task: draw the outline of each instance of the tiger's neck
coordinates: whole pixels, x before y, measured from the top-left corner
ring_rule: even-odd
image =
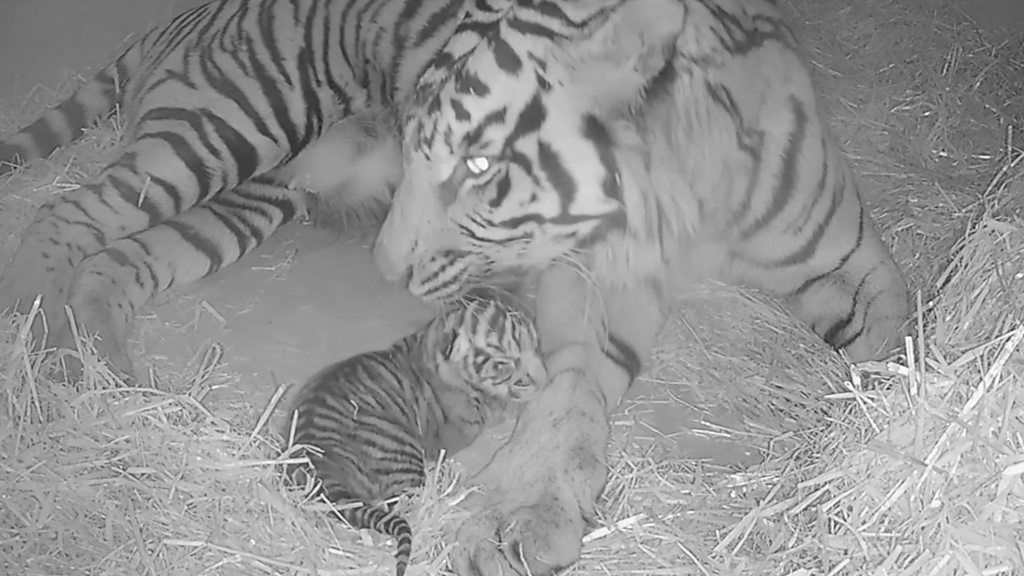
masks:
[[[323,70],[331,89],[345,113],[373,107],[387,106],[404,101],[429,63],[448,41],[461,19],[469,0],[337,0],[328,3],[324,36],[321,40],[329,52],[328,57],[320,60],[327,62],[327,69]]]

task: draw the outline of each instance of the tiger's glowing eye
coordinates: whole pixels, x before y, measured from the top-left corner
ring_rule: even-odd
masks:
[[[481,156],[476,157],[472,157],[465,160],[465,163],[470,172],[475,175],[480,175],[488,171],[492,165],[490,161],[487,157]]]

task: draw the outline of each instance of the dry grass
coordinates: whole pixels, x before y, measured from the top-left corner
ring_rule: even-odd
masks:
[[[916,287],[920,288],[919,334],[902,364],[870,365],[853,372],[778,309],[755,293],[719,287],[689,294],[665,330],[646,380],[669,397],[709,413],[722,406],[736,416],[736,429],[714,431],[763,452],[764,462],[744,471],[681,456],[673,438],[653,445],[635,442],[631,406],[616,416],[611,479],[575,574],[984,575],[1024,573],[1024,483],[1024,385],[1022,378],[1024,235],[1019,213],[1024,192],[1024,161],[1015,141],[1024,118],[1022,41],[985,35],[940,2],[882,0],[791,2],[841,138],[865,176],[875,211]],[[273,404],[243,411],[210,403],[203,391],[224,374],[200,369],[158,387],[125,388],[92,360],[82,383],[48,377],[54,358],[30,352],[24,317],[3,328],[0,346],[0,507],[0,572],[26,574],[389,574],[393,548],[346,529],[281,479],[283,441],[265,425]],[[91,131],[82,143],[0,181],[0,254],[10,254],[17,234],[46,196],[68,189],[112,153],[118,135],[117,120]],[[437,574],[445,559],[443,532],[457,521],[457,467],[445,466],[408,508],[417,533],[411,574]],[[7,132],[65,93],[66,87],[0,109],[0,132]]]
[[[391,564],[389,546],[371,546],[371,541],[331,519],[325,504],[308,500],[303,490],[287,486],[280,472],[290,461],[280,438],[266,427],[279,394],[255,422],[239,423],[233,414],[204,405],[203,392],[217,375],[206,370],[197,371],[198,378],[175,385],[186,392],[173,393],[150,387],[125,388],[95,358],[87,345],[80,353],[87,367],[83,381],[72,384],[49,376],[58,361],[53,355],[30,352],[29,316],[13,320],[2,344],[3,360],[0,390],[4,411],[0,433],[2,503],[5,509],[0,526],[0,561],[5,573],[40,574],[366,574],[369,566]],[[442,543],[439,530],[453,509],[455,470],[447,465],[436,470],[422,496],[424,506],[406,505],[418,537],[412,574],[435,573]]]

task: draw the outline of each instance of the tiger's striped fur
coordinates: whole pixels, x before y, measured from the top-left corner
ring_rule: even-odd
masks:
[[[301,389],[294,403],[294,442],[320,449],[306,452],[327,499],[336,504],[359,503],[363,506],[343,508],[338,512],[355,528],[371,528],[397,539],[396,574],[402,576],[408,565],[412,539],[409,523],[390,507],[389,501],[425,483],[425,462],[435,462],[442,449],[451,455],[472,443],[484,429],[498,423],[509,414],[509,407],[529,399],[547,381],[533,319],[520,308],[494,294],[479,292],[444,307],[432,321],[386,350],[363,353],[323,369]],[[300,484],[307,484],[308,469],[296,466],[289,473]]]
[[[435,62],[424,72],[402,123],[405,173],[375,247],[376,261],[386,277],[407,283],[412,292],[429,301],[443,301],[498,274],[525,269],[544,270],[536,307],[546,355],[567,354],[560,371],[547,364],[552,377],[543,399],[529,405],[508,445],[477,478],[486,487],[456,539],[455,568],[461,574],[549,574],[577,559],[580,534],[607,477],[607,416],[646,363],[668,298],[692,281],[710,278],[752,285],[776,294],[821,337],[856,361],[886,356],[898,343],[909,308],[906,283],[870,218],[848,164],[834,141],[792,32],[771,0],[613,0],[532,2],[491,0],[475,3]],[[544,465],[522,465],[543,449]]]
[[[124,341],[134,315],[153,295],[172,286],[191,281],[231,264],[304,209],[303,196],[292,189],[294,171],[325,171],[315,166],[322,157],[350,147],[329,137],[322,154],[315,151],[325,132],[342,121],[341,140],[349,129],[357,139],[366,137],[344,121],[354,115],[386,118],[382,124],[390,127],[423,69],[449,37],[469,0],[220,0],[198,6],[149,31],[69,99],[22,130],[0,140],[0,168],[41,157],[78,137],[87,124],[118,107],[124,126],[123,149],[111,163],[77,189],[46,202],[22,236],[20,245],[0,279],[0,309],[26,310],[40,293],[53,344],[69,344],[64,306],[69,303],[78,321],[101,338],[96,347],[121,371],[130,370]],[[369,139],[369,153],[384,161],[366,162],[363,156],[339,158],[329,169],[352,185],[328,190],[342,193],[336,204],[387,201],[400,176],[400,158],[393,135],[382,132],[380,141]],[[392,165],[384,174],[377,171],[381,165]]]
[[[535,4],[496,0],[473,6],[440,56],[422,76],[403,124],[405,175],[377,246],[378,262],[391,278],[407,275],[413,292],[428,300],[442,300],[501,270],[542,267],[566,257],[580,261],[603,281],[619,285],[651,281],[668,288],[703,276],[755,285],[782,296],[826,340],[858,361],[889,352],[908,310],[905,282],[870,220],[848,165],[829,132],[792,32],[768,1],[752,0],[609,0],[591,3],[561,2]]]

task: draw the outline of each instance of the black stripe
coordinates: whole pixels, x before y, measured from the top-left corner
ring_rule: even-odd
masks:
[[[538,140],[538,159],[539,165],[553,189],[558,193],[561,201],[563,215],[568,213],[577,193],[577,185],[572,175],[561,160],[560,156],[551,147],[545,140]]]
[[[167,131],[158,131],[139,135],[136,140],[140,142],[149,139],[159,140],[168,145],[185,166],[193,175],[197,184],[197,198],[204,198],[209,196],[212,187],[212,183],[204,160],[198,156],[190,143],[178,133]]]
[[[327,55],[340,55],[342,61],[338,64],[351,71],[353,66],[347,52],[344,40],[346,36],[344,29],[346,23],[350,21],[349,11],[357,4],[353,1],[345,3],[336,25],[342,29],[341,34],[337,35],[338,42],[337,46],[332,45],[332,40],[335,36],[332,25],[336,24],[328,17],[322,17],[320,21],[322,25],[321,32],[322,40],[319,53],[323,55],[325,62],[326,82],[332,93],[338,100],[342,110],[348,110],[350,106],[350,100],[344,89],[337,83],[336,78],[340,76],[335,70],[335,61]],[[307,26],[311,26],[317,21],[311,18]]]
[[[870,270],[869,273],[864,275],[851,296],[851,303],[847,315],[833,323],[829,328],[822,336],[824,340],[837,349],[840,350],[846,347],[851,343],[860,338],[863,333],[864,329],[863,325],[851,335],[841,341],[840,337],[855,321],[857,312],[859,308],[858,301],[861,293],[866,284],[870,274]]]
[[[807,134],[808,116],[802,104],[792,95],[790,99],[794,121],[794,126],[790,132],[786,149],[782,156],[783,161],[781,170],[774,185],[771,200],[767,210],[756,219],[753,224],[742,231],[741,236],[742,240],[748,240],[774,221],[787,205],[798,183],[798,172]]]
[[[274,16],[273,11],[277,5],[272,2],[262,2],[258,8],[257,25],[258,33],[263,45],[267,51],[269,61],[274,67],[282,83],[289,86],[294,85],[285,65],[285,59],[281,51],[274,33]]]
[[[221,207],[233,218],[237,225],[245,228],[245,237],[252,242],[247,242],[243,254],[263,243],[268,234],[272,233],[279,227],[281,222],[274,218],[275,214],[267,215],[262,209],[266,207],[261,205],[246,206],[236,203],[223,201],[219,196],[215,201],[210,204],[211,208]],[[252,218],[253,215],[265,216],[261,222],[258,218]]]
[[[224,2],[217,5],[207,4],[199,6],[179,15],[172,20],[165,32],[169,30],[175,33],[186,34],[195,30],[197,25],[204,24],[204,28],[200,31],[200,35],[204,34],[216,23],[218,14],[224,9]],[[216,7],[215,11],[211,13],[208,9]]]
[[[248,42],[249,50],[249,63],[252,68],[253,77],[259,85],[262,94],[275,119],[278,126],[284,133],[288,144],[288,152],[293,155],[301,149],[300,137],[294,124],[291,119],[288,100],[280,88],[279,82],[264,65],[258,57],[255,45],[250,38]],[[261,113],[254,111],[258,115],[253,117],[253,122],[262,117]]]
[[[209,112],[175,107],[156,107],[145,112],[140,119],[140,124],[151,122],[168,121],[186,123],[199,140],[204,149],[217,161],[223,161],[222,157],[210,138],[203,123],[203,118],[212,116]]]
[[[318,83],[310,72],[316,69],[311,54],[311,50],[307,45],[298,56],[298,60],[300,87],[300,98],[305,104],[305,124],[302,131],[302,135],[288,159],[294,158],[300,151],[305,149],[314,138],[319,136],[322,132],[325,116],[321,101],[318,95]],[[343,113],[348,113],[349,109],[344,109]]]
[[[71,132],[70,136],[73,140],[77,137],[77,133],[81,131],[92,118],[92,117],[75,96],[60,105],[60,111],[64,116],[69,128]],[[94,79],[93,83],[102,84]],[[105,95],[109,102],[109,96]]]
[[[143,268],[144,268],[149,277],[150,285],[154,287],[154,291],[159,292],[167,287],[160,285],[159,277],[152,265],[158,261],[153,256],[153,254],[149,247],[138,237],[130,237],[125,240],[137,246],[143,253],[146,257],[136,263]]]
[[[201,70],[213,89],[225,98],[235,103],[255,126],[258,132],[266,138],[276,143],[278,139],[264,120],[262,115],[242,88],[214,65],[215,63],[206,58],[201,58],[199,62]]]
[[[143,194],[143,190],[137,189],[125,180],[114,175],[108,175],[107,180],[125,202],[145,212],[147,216],[147,228],[152,226],[162,219],[162,214],[150,197],[148,190]],[[149,184],[152,185],[152,179]]]
[[[832,268],[828,271],[808,279],[799,286],[790,296],[793,297],[799,297],[817,283],[828,278],[828,277],[844,267],[853,254],[860,250],[863,242],[865,224],[864,205],[859,205],[859,219],[858,234],[850,250],[845,253]]]
[[[37,157],[44,157],[66,142],[66,138],[54,130],[52,125],[46,114],[21,131],[21,133],[26,134],[31,138],[39,156],[32,155],[32,158]],[[31,158],[24,158],[26,160]]]
[[[824,190],[818,190],[818,197],[829,197],[830,204],[824,217],[816,226],[812,233],[808,236],[800,247],[787,256],[772,263],[776,266],[789,266],[808,261],[816,251],[829,228],[844,199],[844,187],[840,186],[833,189],[830,193]],[[836,183],[843,183],[842,179]]]
[[[452,80],[455,91],[460,94],[469,95],[484,98],[490,95],[490,86],[485,82],[473,71],[466,66],[460,66],[455,72]]]
[[[253,238],[252,236],[242,229],[234,219],[232,215],[219,213],[214,203],[204,207],[234,238],[239,252],[239,257],[244,256],[251,247]],[[258,244],[258,241],[254,243]]]
[[[81,187],[90,190],[90,195],[80,195],[74,200],[62,198],[57,201],[48,201],[39,211],[36,217],[37,222],[44,216],[47,220],[53,219],[63,223],[59,228],[78,226],[86,228],[100,246],[108,245],[108,239],[97,223],[103,221],[89,212],[86,207],[90,205],[90,200],[94,199],[102,204],[111,212],[118,213],[106,201],[98,191],[103,186],[99,184],[86,184]],[[78,211],[78,219],[73,219],[62,215],[53,210],[59,206],[66,207],[71,207]]]
[[[142,285],[142,280],[140,276],[140,272],[137,267],[133,266],[133,260],[122,250],[115,247],[109,247],[104,249],[101,253],[105,255],[116,265],[123,268],[135,269],[135,277],[134,279],[137,285]]]
[[[512,144],[527,135],[538,132],[547,118],[547,109],[540,94],[535,92],[531,99],[518,115],[516,122],[506,141],[508,144]]]
[[[228,210],[249,216],[246,220],[248,221],[255,220],[264,221],[271,225],[278,218],[278,212],[271,206],[261,200],[244,196],[240,194],[242,188],[248,187],[248,183],[238,189],[234,190],[232,195],[221,194],[211,200],[210,204],[215,204],[223,207]]]
[[[821,163],[818,167],[820,170],[819,178],[815,185],[813,197],[804,207],[791,224],[787,225],[787,230],[798,233],[802,232],[815,213],[816,209],[824,198],[833,198],[835,194],[830,194],[831,190],[825,190],[831,173],[831,158],[827,144],[823,135],[820,146],[823,156]],[[838,186],[842,178],[832,186]],[[840,176],[842,176],[842,170],[840,170]]]
[[[458,26],[452,37],[463,35],[474,36],[477,41],[481,41],[493,35],[498,33],[498,21],[463,20]]]
[[[179,189],[169,181],[159,177],[153,176],[149,176],[151,183],[160,186],[163,191],[172,204],[172,214],[180,214],[184,208],[184,203]]]
[[[636,379],[639,375],[642,369],[642,362],[634,348],[616,336],[615,334],[609,333],[607,337],[607,343],[603,350],[604,354],[614,363],[624,370],[628,376],[630,382]]]
[[[186,242],[192,246],[206,257],[208,261],[208,266],[204,276],[218,270],[223,263],[223,257],[218,246],[205,236],[201,232],[182,222],[175,220],[168,220],[163,224],[174,231]]]
[[[547,19],[555,20],[567,28],[583,29],[587,23],[596,18],[602,18],[608,13],[604,9],[596,13],[582,23],[572,20],[564,11],[558,3],[549,1],[535,2],[531,7],[532,11]]]
[[[490,112],[485,116],[463,137],[462,146],[468,151],[472,153],[473,149],[481,147],[481,142],[487,129],[493,126],[504,123],[507,115],[507,108],[503,107]]]
[[[491,38],[491,47],[494,59],[499,69],[508,74],[513,76],[518,75],[523,66],[522,60],[515,51],[510,44],[499,36],[495,36]]]
[[[451,108],[457,121],[467,123],[471,120],[472,117],[467,108],[462,104],[461,99],[453,98],[448,102]]]
[[[523,35],[541,38],[541,39],[552,42],[569,39],[566,35],[553,30],[549,27],[541,24],[527,21],[517,18],[508,18],[506,24],[509,28]]]
[[[490,208],[495,209],[499,208],[503,203],[507,197],[511,189],[511,181],[510,174],[506,171],[497,181],[494,186],[495,194],[488,204]]]
[[[412,47],[420,47],[428,41],[440,30],[444,29],[446,24],[454,20],[459,14],[464,4],[464,0],[449,0],[449,2],[438,11],[432,14],[427,20],[425,24],[418,32]],[[409,1],[408,6],[421,4],[416,1]],[[396,50],[395,54],[400,54]]]
[[[242,186],[234,191],[237,196],[255,204],[249,207],[250,210],[260,210],[264,207],[268,206],[277,210],[280,214],[282,224],[293,219],[297,210],[296,196],[289,193],[280,193],[281,185],[276,182],[255,177],[250,182],[259,186]],[[267,194],[261,191],[262,187],[272,188],[275,192]],[[268,220],[274,218],[268,212],[264,211]]]
[[[208,112],[204,114],[205,118],[212,126],[217,135],[233,158],[236,170],[235,177],[237,182],[242,182],[251,177],[257,171],[259,158],[257,149],[246,137],[221,117]]]
[[[592,143],[598,154],[599,159],[605,172],[602,182],[602,189],[605,196],[618,202],[622,202],[622,193],[621,184],[617,176],[619,171],[614,149],[614,141],[603,123],[594,115],[588,114],[584,121],[583,136]]]

